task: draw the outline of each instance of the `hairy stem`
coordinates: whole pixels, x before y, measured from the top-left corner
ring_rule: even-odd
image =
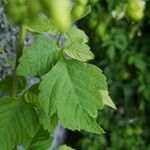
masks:
[[[15,65],[14,76],[12,88],[12,97],[15,97],[16,96],[19,82],[19,79],[20,77],[16,75],[16,69],[19,63],[18,60],[21,56],[22,55],[22,51],[24,46],[24,44],[26,33],[26,28],[23,26],[20,28],[19,39],[17,50],[17,53]]]

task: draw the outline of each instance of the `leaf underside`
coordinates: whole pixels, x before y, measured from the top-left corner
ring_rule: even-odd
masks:
[[[105,79],[102,74],[100,69],[97,73],[97,69],[94,73],[93,65],[86,64],[81,62],[73,61],[60,60],[53,68],[52,70],[45,75],[44,76],[40,85],[40,95],[41,105],[44,109],[46,113],[50,116],[57,112],[58,118],[63,126],[70,129],[75,130],[75,129],[80,130],[82,129],[91,132],[96,133],[100,133],[104,131],[97,125],[96,120],[97,114],[98,114],[97,110],[103,108],[103,103],[101,95],[99,91],[100,90],[96,88],[97,86],[95,80],[95,75],[100,75],[100,79],[104,82],[101,82],[105,84]],[[90,71],[92,70],[93,72]]]
[[[29,103],[34,104],[39,110],[39,119],[45,130],[52,132],[58,120],[60,121],[63,126],[69,129],[74,130],[83,130],[94,133],[99,134],[104,132],[102,128],[96,122],[98,111],[102,109],[105,104],[114,108],[116,107],[111,100],[108,94],[108,89],[106,79],[101,70],[97,67],[93,65],[85,63],[84,62],[94,58],[94,56],[87,44],[88,38],[84,32],[80,30],[73,26],[65,35],[65,45],[62,53],[54,41],[44,35],[37,35],[34,44],[24,49],[24,52],[21,58],[19,59],[20,63],[17,69],[17,74],[24,76],[42,76],[42,80],[40,83],[39,87],[39,91],[35,91],[38,87],[36,87],[34,92],[34,87],[25,92],[23,96],[24,100]],[[73,59],[69,60],[65,60],[62,54],[67,55]]]
[[[49,71],[52,67],[57,61],[58,60],[60,55],[59,54],[58,48],[55,42],[49,38],[44,35],[37,35],[34,44],[33,44],[27,48],[24,49],[24,52],[22,56],[19,60],[20,63],[17,69],[17,73],[18,75],[27,76],[35,76],[44,74]]]

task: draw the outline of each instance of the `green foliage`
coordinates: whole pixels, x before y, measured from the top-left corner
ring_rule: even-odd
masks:
[[[46,32],[51,34],[52,33],[56,33],[58,32],[54,25],[53,25],[52,21],[45,16],[43,15],[39,15],[36,19],[32,21],[32,22],[25,25],[28,31],[37,33],[41,33]]]
[[[83,132],[84,136],[76,144],[72,145],[75,148],[85,150],[98,150],[102,149],[113,150],[123,150],[121,149],[130,150],[150,150],[150,145],[149,141],[150,137],[149,119],[150,111],[149,107],[150,103],[150,85],[150,62],[149,56],[150,54],[149,48],[150,38],[150,30],[148,29],[150,17],[150,1],[146,0],[144,1],[132,0],[123,0],[119,1],[115,0],[105,1],[98,0],[98,4],[93,2],[92,11],[90,15],[78,22],[79,27],[84,30],[89,36],[90,46],[92,51],[95,55],[95,60],[91,62],[101,67],[108,79],[110,95],[115,102],[118,110],[114,112],[110,110],[105,109],[99,113],[98,121],[103,127],[106,131],[106,134],[101,135],[87,134]],[[143,10],[134,10],[130,8],[129,11],[133,14],[142,12],[142,17],[135,21],[132,17],[128,15],[126,11],[129,1],[132,3],[136,2],[145,2],[145,8],[141,3],[139,7]],[[137,7],[134,3],[132,7]],[[104,99],[107,100],[107,97]]]
[[[116,109],[116,107],[109,96],[109,94],[107,90],[100,90],[100,91],[103,101],[104,104],[113,108]]]
[[[69,29],[71,30],[67,32],[66,37],[66,45],[64,49],[64,53],[71,57],[71,58],[81,61],[87,61],[91,59],[94,59],[94,55],[90,50],[89,46],[85,44],[88,42],[88,39],[86,35],[82,31],[75,28],[71,28],[73,29]]]
[[[58,122],[58,118],[56,114],[51,115],[53,116],[48,116],[45,112],[41,111],[39,115],[39,119],[41,124],[43,125],[44,129],[50,131],[48,132],[52,133],[56,126]]]
[[[101,95],[100,90],[107,90],[106,80],[101,71],[97,68],[91,65],[86,64],[81,62],[69,60],[61,60],[54,65],[53,61],[58,59],[58,57],[54,55],[60,53],[59,47],[53,42],[50,45],[50,40],[43,35],[38,35],[36,42],[27,49],[26,49],[24,53],[20,59],[20,64],[18,67],[17,72],[21,75],[31,75],[29,76],[41,75],[47,72],[49,72],[42,77],[42,81],[39,89],[40,91],[39,98],[36,99],[36,106],[38,102],[38,105],[43,109],[49,119],[55,112],[57,114],[59,119],[63,126],[73,130],[77,129],[78,130],[82,129],[91,132],[100,133],[104,131],[96,124],[97,110],[103,108],[103,100],[104,96]],[[74,43],[77,45],[87,45],[85,44],[88,40],[88,38],[83,32],[78,29],[73,27],[70,31],[65,34],[66,42],[65,47]],[[75,58],[77,58],[83,61],[88,60],[87,58],[83,57],[82,53],[79,53],[79,56]],[[86,118],[84,123],[79,120],[80,116],[82,118]],[[46,53],[43,53],[43,51],[40,51],[44,46]],[[46,57],[51,57],[46,60],[51,64],[49,65],[45,60]],[[27,100],[29,95],[30,97],[35,96],[27,93]],[[34,57],[35,53],[39,57]],[[32,66],[28,65],[29,61]],[[88,53],[94,55],[90,51]],[[31,69],[34,65],[36,66]],[[65,48],[63,50],[65,53]],[[80,76],[78,75],[80,71]],[[95,83],[95,78],[97,80]],[[32,103],[34,99],[30,102]],[[52,68],[52,70],[49,69]]]
[[[20,99],[22,98],[15,98],[7,97],[5,98],[1,98],[0,101],[0,119],[1,117],[0,126],[1,126],[0,131],[0,141],[1,149],[5,150],[12,149],[17,145],[19,145],[25,143],[28,139],[28,137],[32,138],[35,135],[39,128],[38,116],[36,112],[32,106],[27,104]]]
[[[25,76],[29,75],[32,76],[41,75],[45,73],[51,68],[52,68],[54,64],[55,64],[59,57],[59,52],[56,43],[52,40],[51,40],[47,37],[43,35],[37,35],[35,40],[34,44],[29,47],[24,49],[24,53],[20,59],[19,60],[20,64],[17,69],[17,73],[20,75],[24,75]]]
[[[50,136],[49,132],[45,130],[42,128],[39,129],[39,130],[33,138],[31,142],[27,148],[27,150],[45,150],[49,148],[52,142],[52,138]]]
[[[66,44],[66,45],[70,45],[71,43],[75,43],[80,44],[89,42],[88,41],[88,36],[84,33],[85,32],[76,28],[78,27],[72,27],[74,28],[70,28],[70,30],[65,34]]]
[[[94,76],[95,78],[94,73],[96,73],[101,76],[101,72],[97,73],[94,69],[92,73],[91,71],[90,73],[92,66],[85,64],[80,63],[75,61],[71,61],[61,60],[55,65],[53,69],[44,76],[40,85],[40,96],[41,102],[43,106],[42,106],[48,115],[53,115],[57,110],[58,117],[63,126],[73,130],[77,129],[78,130],[83,129],[90,132],[101,133],[102,130],[100,129],[94,120],[97,116],[97,109],[100,109],[103,105],[100,93],[99,94],[99,89],[96,88],[95,83]]]
[[[0,103],[0,123],[1,127],[0,132],[0,144],[3,149],[15,149],[18,145],[22,145],[30,150],[39,149],[39,150],[48,149],[51,143],[51,135],[58,121],[65,127],[72,130],[82,130],[98,134],[104,133],[104,132],[97,122],[98,110],[103,109],[104,104],[115,108],[115,107],[108,94],[108,90],[106,78],[98,67],[84,62],[94,58],[94,54],[90,50],[89,46],[87,45],[88,39],[87,35],[83,31],[78,29],[75,27],[70,27],[71,12],[69,10],[69,0],[63,0],[58,4],[58,0],[46,1],[48,0],[40,1],[15,0],[11,1],[5,2],[5,10],[14,23],[18,24],[20,28],[19,40],[15,68],[13,78],[7,80],[1,81],[2,90],[8,92],[11,96],[7,98],[1,98]],[[39,78],[39,83],[35,84],[30,87],[20,84],[27,76]],[[35,39],[32,44],[27,47],[24,47],[26,31],[35,33]],[[90,11],[90,7],[86,5],[88,3],[80,0],[80,4],[85,12],[84,12],[74,18],[79,19],[85,15]],[[64,44],[60,43],[61,35],[65,40]],[[64,146],[59,149],[65,149],[68,147]],[[50,33],[50,35],[46,35],[45,32]],[[59,31],[66,31],[60,34]],[[11,88],[9,82],[12,84],[12,91]],[[58,36],[58,39],[54,39]]]
[[[35,84],[28,89],[23,90],[22,92],[22,96],[25,102],[32,104],[39,108],[40,108],[40,106],[38,98],[39,90],[38,89],[39,85],[37,84]]]

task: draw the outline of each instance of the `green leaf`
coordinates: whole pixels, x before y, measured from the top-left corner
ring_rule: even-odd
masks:
[[[58,116],[58,118],[63,126],[73,130],[78,129],[76,130],[80,130],[82,129],[90,132],[97,133],[102,133],[103,131],[98,125],[96,122],[95,117],[96,119],[98,113],[96,109],[102,109],[103,105],[103,101],[99,91],[100,90],[96,88],[95,81],[95,74],[97,75],[97,69],[96,72],[92,73],[90,67],[94,72],[93,67],[93,65],[90,65],[85,63],[74,61],[70,61],[60,60],[55,66],[52,70],[45,75],[44,76],[40,85],[40,93],[41,107],[45,109],[43,110],[50,116],[57,112]],[[101,69],[98,73],[101,77]]]
[[[56,33],[58,32],[56,28],[54,26],[51,20],[47,18],[47,17],[43,15],[38,15],[40,16],[36,18],[32,23],[25,25],[27,30],[31,32],[40,33],[47,32],[53,34],[51,33]]]
[[[40,105],[39,92],[38,87],[39,89],[39,84],[36,84],[32,86],[26,91],[24,93],[22,96],[23,100],[27,102],[28,103],[33,104],[39,111],[39,120],[42,125],[43,125],[44,129],[49,131],[50,133],[53,132],[53,131],[56,126],[58,122],[58,119],[56,114],[51,115],[53,116],[47,116],[49,115],[45,114]]]
[[[39,89],[39,84],[36,84],[32,86],[26,91],[24,93],[22,96],[25,102],[35,105],[39,112],[39,120],[44,129],[40,130],[32,140],[31,138],[31,144],[29,141],[29,144],[27,142],[27,146],[29,150],[40,149],[38,150],[48,149],[48,146],[49,148],[51,143],[52,137],[50,140],[50,133],[53,133],[53,131],[57,124],[58,120],[57,121],[57,116],[55,114],[52,116],[47,116],[41,109],[39,103],[39,92],[38,87]],[[43,130],[43,134],[41,133]],[[28,145],[30,144],[30,146]]]
[[[111,99],[107,90],[100,90],[101,96],[102,94],[104,104],[111,107],[115,109],[117,109],[115,105]]]
[[[98,90],[99,88],[100,94],[101,94],[104,105],[110,106],[111,107],[115,109],[116,109],[116,107],[111,99],[109,95],[108,88],[106,80],[106,77],[102,74],[102,70],[101,70],[95,66],[93,65],[92,65],[89,70],[90,74],[91,72],[95,78],[95,86]],[[100,71],[101,73],[101,74],[99,73]]]
[[[75,42],[80,44],[83,43],[87,43],[89,39],[88,38],[88,37],[85,33],[85,32],[81,30],[74,26],[72,27],[71,27],[65,35],[66,43],[66,45],[70,45],[70,44]]]
[[[106,83],[106,78],[102,72],[103,71],[99,68],[93,65],[89,65],[90,67],[88,69],[88,73],[92,76],[94,77],[94,81],[93,82],[95,86],[96,89],[103,90],[108,90],[107,81]]]
[[[74,22],[79,20],[83,18],[88,15],[91,11],[91,6],[89,5],[84,8],[84,12],[79,18],[72,16],[72,21],[74,21]]]
[[[63,50],[64,53],[70,57],[77,60],[82,61],[87,61],[91,59],[94,59],[94,55],[90,50],[89,46],[84,43],[87,43],[88,42],[88,38],[84,32],[80,30],[75,27],[72,28],[67,32],[65,36],[66,40],[66,44],[64,49]]]
[[[18,145],[20,145],[26,141],[24,140],[29,140],[25,137],[34,137],[34,136],[39,129],[39,123],[37,114],[33,107],[22,101],[21,99],[17,98],[12,98],[10,97],[6,98],[6,97],[0,99],[0,145],[1,149],[6,150],[11,150]]]
[[[24,49],[23,55],[22,56],[19,60],[20,63],[17,69],[17,73],[18,75],[27,76],[27,75],[32,76],[41,75],[49,71],[52,66],[56,63],[59,58],[59,50],[55,42],[47,37],[43,35],[37,35],[36,38],[35,42],[29,47]]]
[[[71,43],[73,44],[69,45],[63,50],[65,54],[66,54],[72,58],[80,61],[85,61],[89,60],[94,59],[94,55],[90,50],[89,46],[85,45],[87,44],[83,44]]]
[[[54,138],[50,137],[50,133],[49,132],[45,130],[41,127],[34,137],[33,139],[32,137],[32,140],[30,144],[27,149],[28,150],[47,150],[51,145],[53,139]]]
[[[66,145],[64,145],[60,146],[57,150],[76,150],[74,149],[73,149],[70,147]]]
[[[39,118],[40,122],[43,126],[45,130],[47,130],[51,133],[52,133],[56,126],[58,122],[58,119],[56,114],[51,115],[53,116],[49,116],[43,111],[42,110],[39,114]]]

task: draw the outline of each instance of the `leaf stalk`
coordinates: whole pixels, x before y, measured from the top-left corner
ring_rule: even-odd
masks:
[[[16,62],[15,63],[14,76],[12,88],[12,97],[15,97],[17,93],[18,86],[20,77],[17,75],[16,74],[16,70],[19,63],[19,61],[18,61],[22,54],[22,51],[24,47],[24,43],[26,35],[26,30],[25,26],[22,25],[20,29],[19,36],[19,40],[17,50]]]

